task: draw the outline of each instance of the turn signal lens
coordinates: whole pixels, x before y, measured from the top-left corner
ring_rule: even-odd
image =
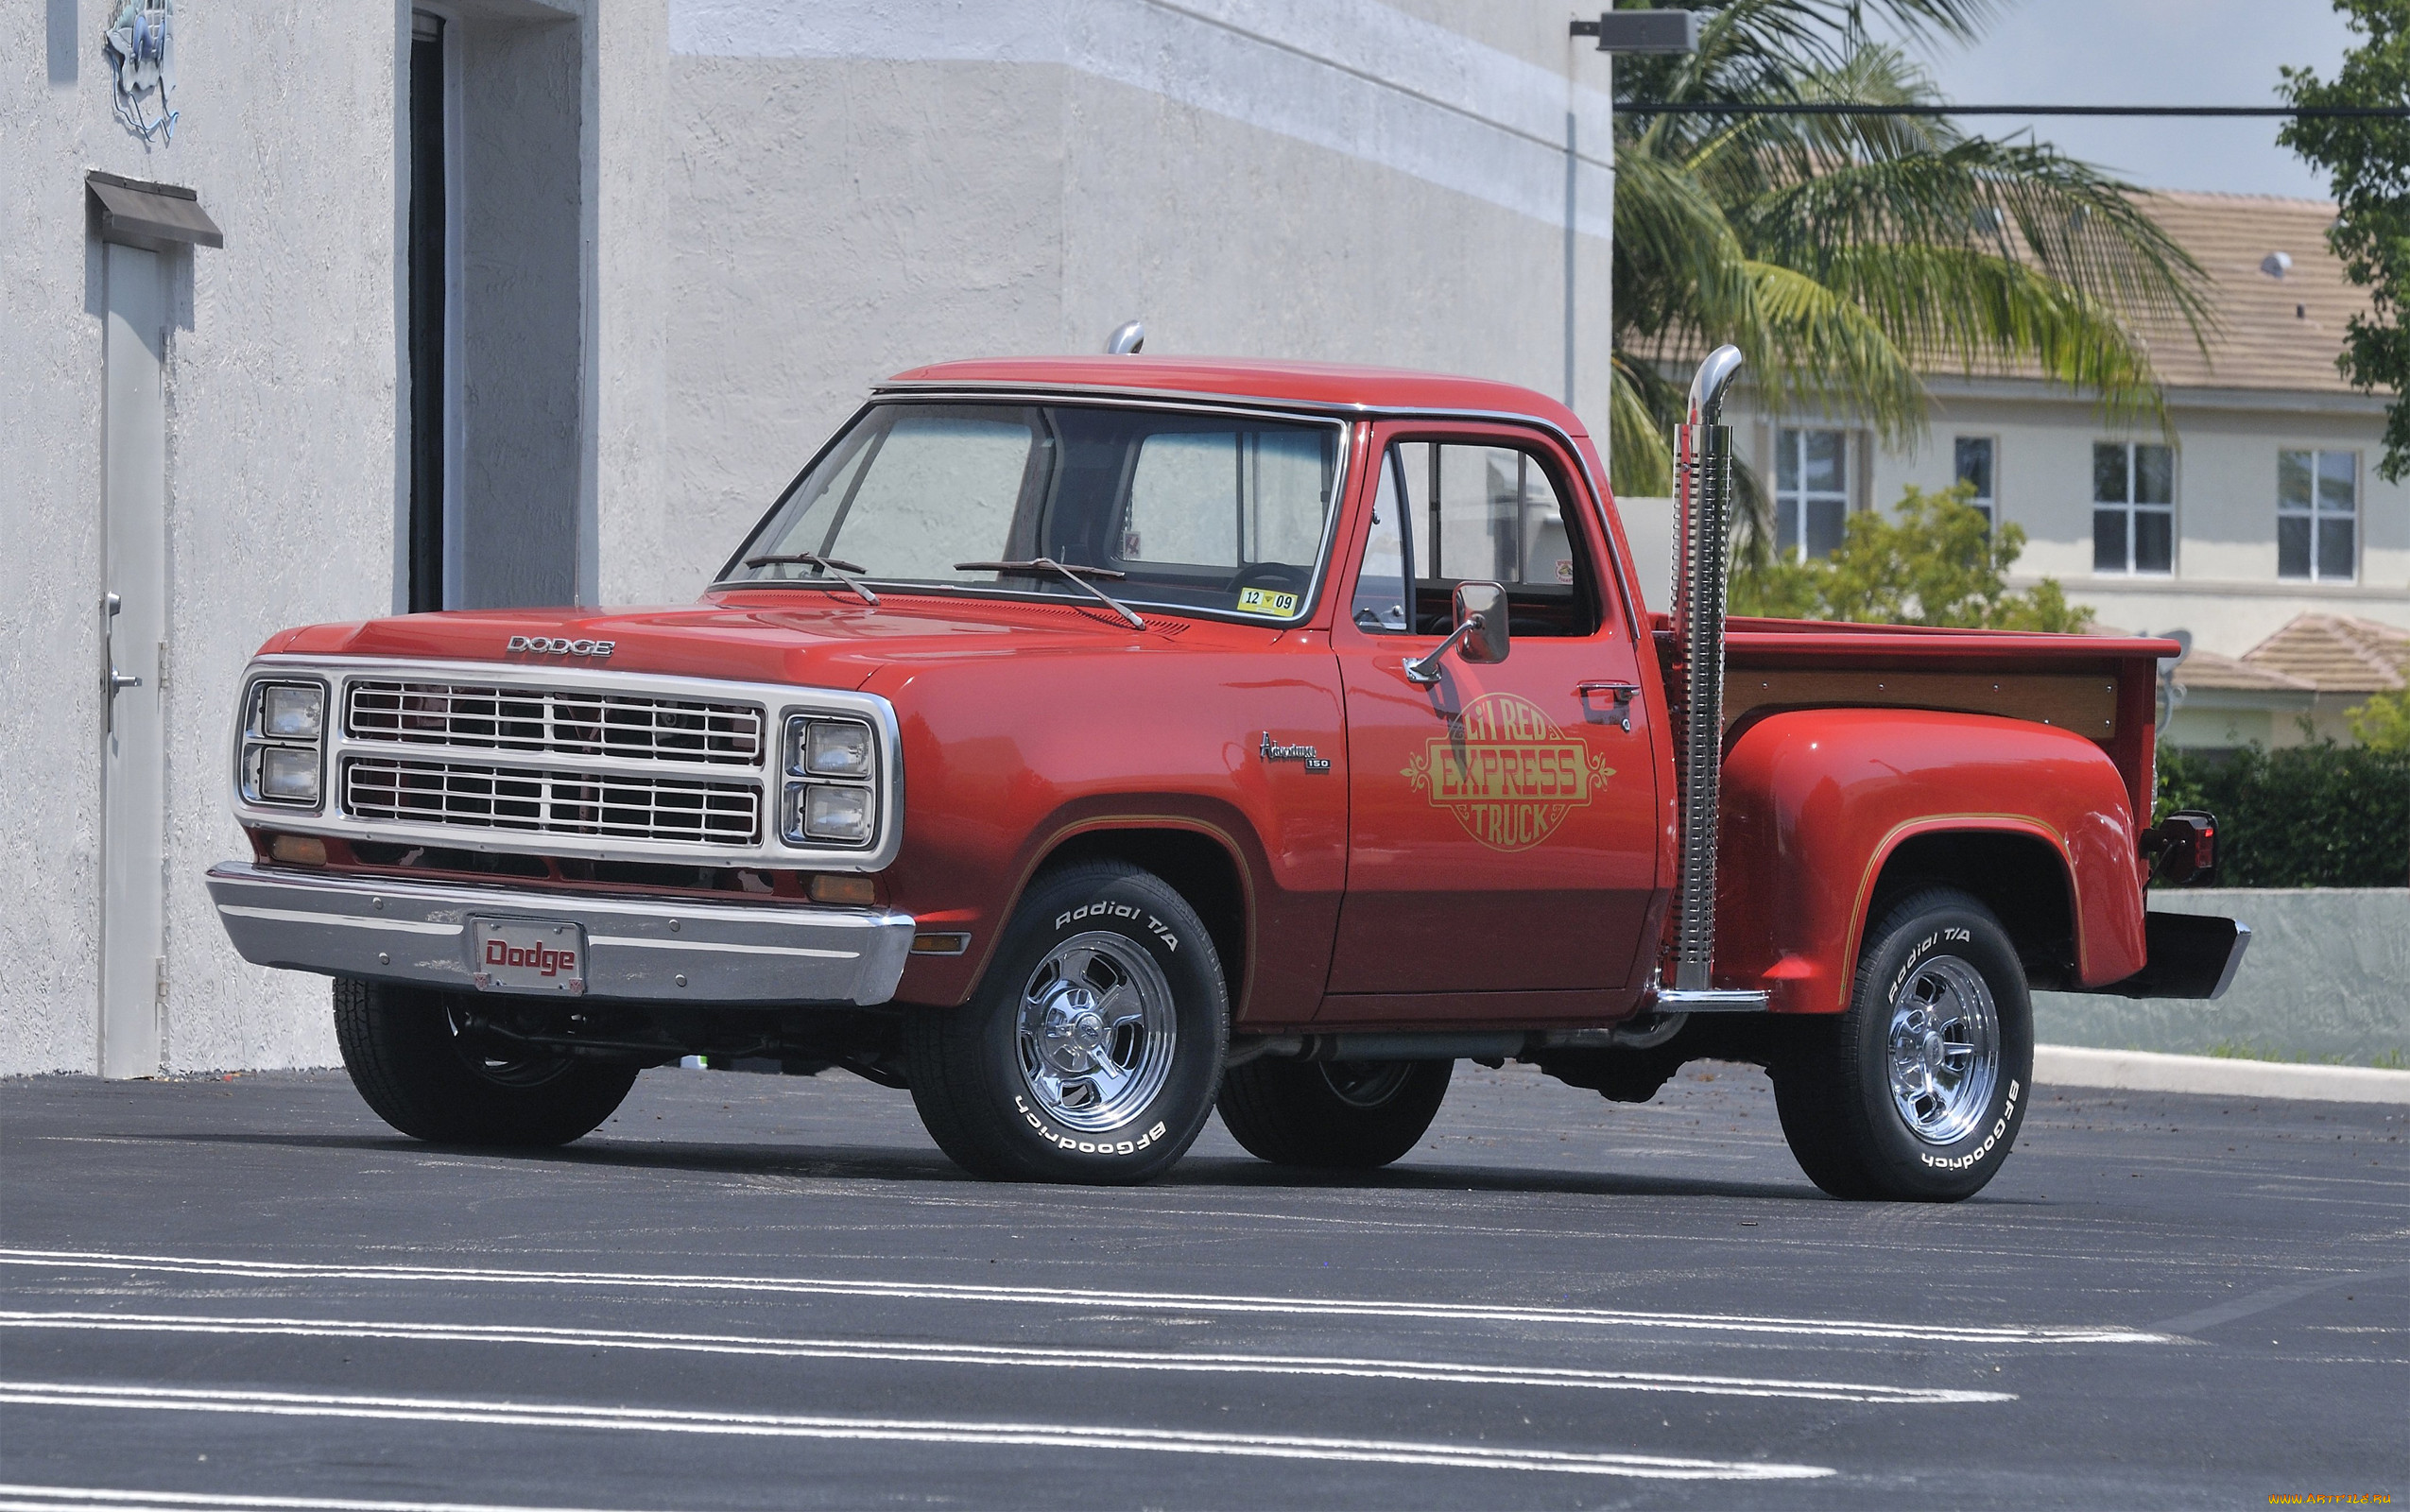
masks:
[[[803,832],[811,838],[856,844],[867,843],[871,838],[873,811],[870,792],[867,788],[812,785],[803,789]]]
[[[869,877],[856,875],[819,874],[813,878],[809,892],[814,901],[824,903],[862,906],[873,905],[877,901],[875,885]]]
[[[270,684],[263,685],[258,725],[260,733],[276,739],[317,740],[322,731],[326,690],[316,684]]]
[[[280,833],[273,836],[269,844],[269,852],[272,858],[280,862],[299,865],[324,866],[328,859],[325,842],[319,837]]]
[[[809,775],[828,777],[859,778],[871,775],[871,735],[869,727],[855,722],[815,720],[807,726],[803,766]]]

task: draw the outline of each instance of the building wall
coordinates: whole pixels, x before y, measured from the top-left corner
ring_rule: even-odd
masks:
[[[2382,402],[2359,397],[2172,393],[2170,409],[2178,442],[2175,571],[2163,578],[2093,573],[2092,446],[2095,440],[2158,440],[2159,431],[2106,427],[2093,404],[2045,396],[2038,387],[1937,382],[1926,438],[1912,451],[1874,451],[1863,502],[1888,508],[1908,485],[1937,490],[1954,482],[1954,438],[1962,436],[1994,438],[1998,519],[2021,525],[2029,540],[2013,576],[2021,585],[2051,576],[2107,625],[2136,630],[2190,629],[2202,649],[2239,657],[2302,611],[2351,614],[2410,627],[2410,485],[2384,483],[2373,472],[2382,452]],[[2362,457],[2358,581],[2315,583],[2279,578],[2276,539],[2277,453],[2285,447],[2357,451]],[[1772,424],[1751,411],[1741,422],[1763,462]]]
[[[227,731],[236,676],[249,652],[280,626],[381,612],[389,601],[395,444],[395,36],[347,10],[290,2],[179,12],[180,120],[172,145],[146,148],[113,120],[98,5],[64,2],[0,13],[0,660],[14,717],[0,726],[0,767],[9,782],[10,822],[0,830],[0,883],[12,903],[0,917],[0,1072],[93,1068],[96,1039],[101,397],[100,251],[86,224],[84,173],[95,169],[195,187],[227,244],[168,256],[171,324],[167,353],[168,546],[166,1059],[180,1068],[325,1062],[333,1054],[321,983],[247,968],[227,949],[199,883],[206,863],[243,850],[223,797]]]

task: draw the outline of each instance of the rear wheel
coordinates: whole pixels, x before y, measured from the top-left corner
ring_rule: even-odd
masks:
[[[333,990],[336,1035],[346,1069],[369,1107],[398,1131],[435,1143],[547,1146],[573,1142],[600,1125],[624,1100],[639,1072],[636,1066],[492,1040],[468,1026],[455,995],[337,978]]]
[[[1227,1039],[1227,996],[1221,966],[1203,923],[1180,895],[1153,874],[1123,863],[1092,861],[1041,875],[1020,904],[980,988],[962,1008],[912,1010],[904,1017],[907,1074],[912,1094],[932,1139],[967,1171],[996,1179],[1121,1184],[1146,1180],[1163,1172],[1186,1151],[1211,1112]]]
[[[1802,1170],[1824,1191],[1844,1198],[1955,1201],[1980,1191],[2006,1159],[2029,1099],[2033,1045],[2029,994],[2013,944],[1988,907],[1956,888],[1924,888],[1898,900],[1867,935],[1850,1006],[1837,1018],[1789,1024],[1792,1036],[1771,1067],[1782,1127]]]
[[[1443,1101],[1453,1073],[1453,1061],[1310,1062],[1258,1059],[1226,1074],[1218,1106],[1224,1124],[1237,1143],[1261,1159],[1281,1164],[1336,1169],[1371,1169],[1391,1163],[1410,1151],[1427,1130]]]

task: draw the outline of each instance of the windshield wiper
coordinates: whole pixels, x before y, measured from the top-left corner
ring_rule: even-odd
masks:
[[[1028,574],[1042,570],[1059,574],[1112,609],[1134,628],[1146,629],[1145,622],[1126,605],[1103,592],[1087,579],[1093,576],[1112,580],[1126,579],[1127,574],[1115,570],[1082,566],[1068,566],[1045,556],[1020,560],[971,561],[954,563],[954,570]]]
[[[791,563],[815,567],[827,574],[870,607],[875,608],[880,604],[877,595],[848,575],[866,571],[861,566],[845,560],[826,558],[813,552],[790,552],[757,556],[745,558],[743,565],[751,568]],[[768,581],[823,587],[832,586],[826,582],[811,579],[779,578]]]

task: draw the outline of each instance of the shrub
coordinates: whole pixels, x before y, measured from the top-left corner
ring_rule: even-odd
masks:
[[[2181,808],[2206,809],[2219,820],[2220,885],[2270,887],[2400,886],[2410,881],[2410,751],[2347,747],[2329,741],[2270,751],[2254,745],[2219,759],[2162,747],[2159,756],[2157,815]]]
[[[2410,690],[2375,694],[2367,701],[2346,713],[2346,719],[2354,736],[2361,744],[2379,750],[2399,751],[2410,750]]]

